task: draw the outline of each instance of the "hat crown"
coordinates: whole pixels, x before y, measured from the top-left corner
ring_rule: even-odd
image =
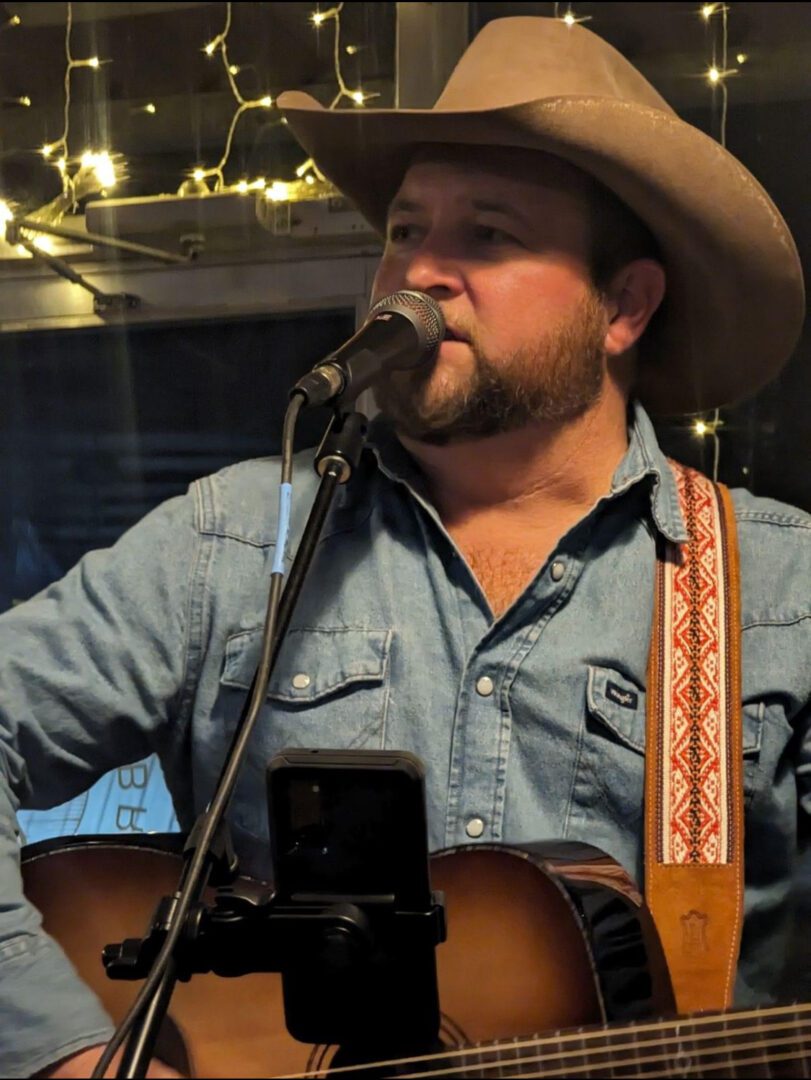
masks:
[[[673,110],[648,81],[621,54],[602,38],[577,24],[570,26],[561,19],[531,16],[497,18],[484,26],[459,60],[435,106],[436,110],[462,110],[491,109],[547,98],[576,95],[618,99],[675,114]]]

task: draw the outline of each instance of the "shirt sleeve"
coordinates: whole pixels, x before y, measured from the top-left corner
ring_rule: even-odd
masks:
[[[113,548],[87,555],[65,578],[0,618],[0,1076],[27,1077],[63,1057],[109,1038],[112,1027],[96,997],[80,980],[59,946],[43,932],[39,914],[24,898],[20,876],[18,832],[14,815],[21,808],[45,808],[60,804],[87,789],[105,772],[164,750],[182,738],[193,585],[201,543],[195,523],[195,498],[191,493],[160,506],[120,539]]]

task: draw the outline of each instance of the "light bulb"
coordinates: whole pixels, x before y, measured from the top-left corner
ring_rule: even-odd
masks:
[[[265,194],[267,199],[274,202],[287,200],[289,196],[289,186],[286,182],[276,180],[271,183],[270,187],[266,189]]]

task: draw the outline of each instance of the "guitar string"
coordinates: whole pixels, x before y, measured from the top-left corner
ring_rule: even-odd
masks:
[[[680,1068],[678,1076],[702,1076],[706,1073],[718,1070],[754,1065],[767,1065],[773,1062],[796,1060],[804,1056],[793,1052],[766,1057],[752,1057],[708,1064],[688,1065]],[[577,1075],[571,1072],[556,1073],[544,1071],[531,1073],[519,1073],[520,1077],[534,1078],[538,1080],[545,1080],[549,1077]],[[671,1068],[661,1072],[647,1072],[639,1074],[648,1080],[665,1077],[670,1078],[674,1075]],[[638,1063],[634,1060],[629,1062],[611,1063],[612,1070],[627,1065],[634,1065]],[[408,1077],[418,1077],[422,1074],[400,1074],[396,1080],[404,1080]]]
[[[433,1060],[439,1061],[503,1049],[512,1051],[538,1048],[555,1044],[560,1045],[577,1040],[582,1042],[621,1036],[633,1036],[638,1032],[647,1033],[671,1031],[676,1032],[683,1027],[699,1028],[714,1024],[725,1024],[755,1019],[759,1021],[785,1016],[788,1021],[799,1022],[800,1014],[811,1014],[811,1004],[792,1006],[782,1006],[692,1017],[653,1023],[646,1022],[624,1027],[605,1027],[577,1033],[569,1032],[556,1036],[533,1037],[519,1042],[496,1042],[490,1045],[473,1048],[452,1049],[439,1053],[384,1060],[374,1063],[376,1067],[429,1063]],[[284,1075],[277,1080],[306,1080],[317,1077],[317,1073],[302,1072]],[[357,1072],[360,1066],[341,1066],[330,1070],[330,1075]],[[674,1034],[672,1038],[678,1039],[680,1035]]]
[[[596,1058],[600,1055],[652,1049],[668,1046],[680,1045],[680,1040],[651,1040],[633,1042],[581,1050],[565,1050],[555,1053],[521,1057],[515,1060],[527,1063],[561,1060],[585,1056]],[[686,1037],[684,1041],[687,1045],[690,1052],[701,1053],[706,1050],[693,1051],[694,1044],[720,1038],[726,1038],[729,1033],[725,1031],[715,1031],[692,1037]],[[762,1039],[751,1043],[737,1043],[733,1040],[726,1043],[723,1048],[709,1047],[706,1052],[718,1053],[733,1050],[748,1049],[761,1045]],[[492,1061],[478,1062],[476,1068],[483,1070],[501,1066],[502,1062],[497,1059]],[[796,1040],[799,1033],[795,1033],[792,1038],[770,1039],[768,1045],[782,1045]],[[759,1036],[762,1031],[777,1031],[786,1029],[787,1024],[778,1024],[756,1029]],[[427,1077],[448,1075],[446,1069],[411,1074]],[[481,1047],[476,1049],[478,1055],[497,1052],[495,1048]],[[639,1058],[640,1061],[649,1060],[654,1061],[663,1060],[660,1055],[651,1059]],[[732,1033],[739,1038],[748,1032]],[[811,1031],[803,1032],[803,1036],[811,1036]],[[613,1061],[600,1064],[613,1064]]]
[[[645,1049],[645,1044],[616,1047],[607,1046],[595,1051],[570,1051],[527,1057],[509,1064],[536,1064],[544,1066],[542,1073],[525,1073],[522,1068],[519,1075],[551,1077],[589,1075],[594,1069],[609,1067],[613,1069],[634,1066],[662,1064],[669,1065],[671,1072],[674,1060],[680,1053],[689,1054],[690,1048],[679,1050],[675,1053],[637,1054],[632,1058],[617,1061],[612,1057],[602,1060],[590,1060],[574,1065],[564,1063],[562,1067],[547,1069],[545,1064],[570,1058],[589,1057],[594,1059],[601,1055],[610,1055],[620,1051]],[[738,1059],[732,1056],[733,1052],[762,1049],[760,1041],[756,1040],[733,1045],[726,1042],[723,1046],[702,1048],[694,1057],[722,1055],[726,1059],[715,1067],[722,1067],[737,1063]],[[457,1064],[453,1069],[445,1069],[398,1074],[398,1080],[415,1080],[426,1077],[459,1076],[459,1069]],[[476,1062],[464,1067],[474,1070],[478,1073],[501,1068],[505,1063],[502,1059],[489,1062]],[[801,1043],[794,1037],[770,1040],[771,1046],[785,1046],[796,1043],[795,1051],[811,1046],[811,1040],[805,1040]],[[694,1067],[704,1070],[709,1066],[703,1061],[687,1064],[680,1074]],[[767,1053],[761,1060],[765,1061],[778,1060]],[[722,1037],[724,1033],[718,1032],[715,1037]]]
[[[422,1072],[398,1074],[398,1080],[419,1080],[427,1076],[443,1075],[448,1076],[461,1076],[470,1069],[479,1072],[488,1067],[518,1066],[520,1070],[515,1076],[542,1078],[577,1076],[588,1076],[596,1069],[609,1067],[613,1070],[627,1066],[639,1069],[643,1065],[665,1064],[667,1068],[661,1072],[644,1071],[643,1075],[652,1079],[673,1076],[673,1057],[666,1055],[636,1057],[622,1061],[611,1060],[585,1063],[571,1068],[526,1072],[522,1066],[543,1059],[527,1059],[507,1060],[491,1063],[474,1062],[449,1071],[429,1073]],[[732,1056],[728,1046],[713,1048],[704,1052],[725,1055],[724,1061],[713,1062],[704,1060],[679,1065],[679,1076],[700,1075],[709,1072],[746,1065],[768,1065],[772,1063],[799,1059],[806,1060],[811,1043],[804,1041],[789,1052],[746,1057]],[[362,1066],[343,1067],[341,1071],[357,1071],[378,1066],[385,1063],[367,1063]],[[755,1042],[737,1047],[739,1051],[757,1048],[759,1043]],[[320,1076],[331,1075],[329,1068],[325,1073],[294,1074],[306,1076]],[[794,1041],[787,1039],[778,1042],[787,1043]],[[608,1053],[611,1048],[606,1047],[603,1052]]]

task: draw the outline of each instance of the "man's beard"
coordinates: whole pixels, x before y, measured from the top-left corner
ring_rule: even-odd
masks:
[[[486,356],[474,333],[466,334],[475,364],[473,373],[465,383],[451,382],[438,388],[429,388],[433,367],[394,373],[375,388],[376,404],[400,434],[425,443],[440,445],[512,431],[538,421],[563,422],[577,418],[599,399],[603,381],[605,356],[604,341],[608,323],[605,308],[597,291],[591,289],[567,319],[538,344],[522,348],[495,363]]]

